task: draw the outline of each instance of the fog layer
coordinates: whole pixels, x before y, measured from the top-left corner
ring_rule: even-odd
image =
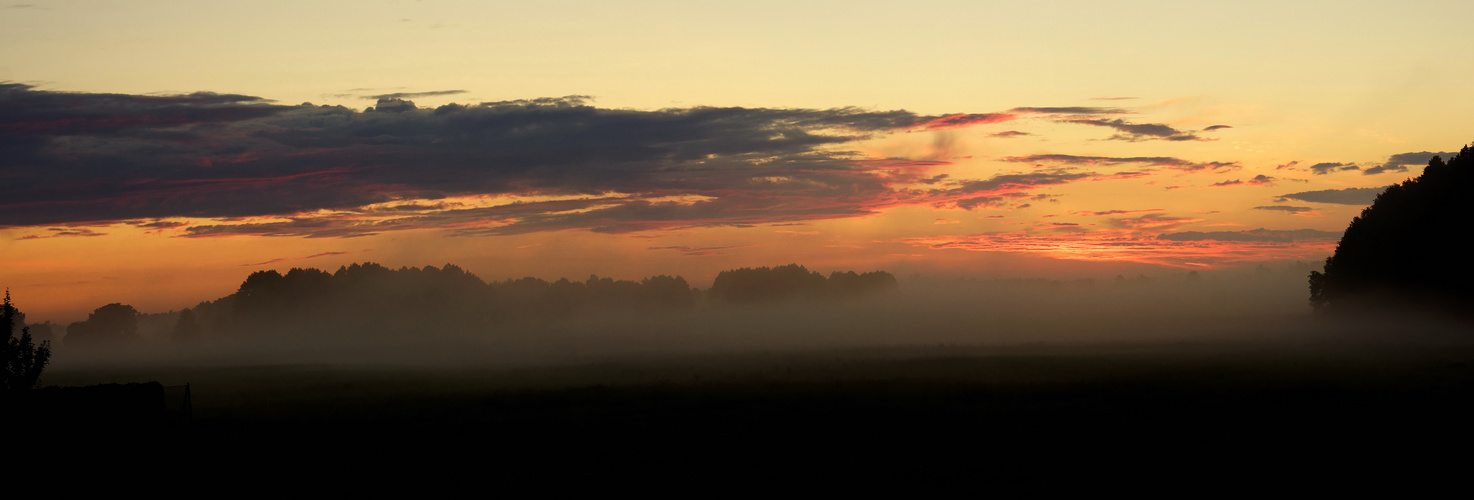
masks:
[[[411,367],[454,366],[518,367],[591,363],[622,358],[697,354],[951,346],[1014,346],[1172,344],[1211,342],[1348,342],[1370,337],[1430,338],[1428,332],[1460,329],[1457,325],[1329,321],[1312,315],[1306,297],[1303,266],[1286,265],[1254,271],[1189,273],[1080,281],[1018,280],[982,281],[913,277],[863,293],[792,295],[746,302],[723,299],[717,290],[691,291],[690,300],[674,304],[639,302],[636,287],[610,304],[527,312],[535,303],[512,304],[523,313],[480,307],[468,296],[434,296],[414,304],[389,302],[371,307],[379,314],[345,313],[300,297],[280,306],[296,308],[271,318],[256,317],[230,328],[208,327],[221,319],[230,296],[185,313],[142,315],[134,339],[110,342],[62,342],[54,362],[55,369],[164,365],[235,366],[315,363]],[[592,277],[581,290],[617,289],[620,282]]]

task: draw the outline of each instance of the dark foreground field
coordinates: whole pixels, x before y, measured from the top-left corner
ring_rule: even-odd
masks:
[[[124,429],[131,441],[191,466],[215,472],[251,469],[268,474],[471,473],[483,479],[635,477],[748,481],[778,477],[895,477],[984,478],[998,482],[1060,484],[1099,474],[1130,482],[1197,476],[1252,482],[1274,477],[1345,482],[1387,477],[1393,470],[1435,478],[1467,466],[1474,404],[1474,342],[1429,339],[1410,342],[1361,339],[1329,345],[1320,340],[973,347],[940,346],[641,357],[539,368],[382,368],[344,364],[57,371],[46,382],[63,385],[157,380],[166,384],[192,384],[193,422]]]

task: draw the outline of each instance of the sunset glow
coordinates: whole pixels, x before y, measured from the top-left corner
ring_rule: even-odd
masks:
[[[250,271],[377,262],[390,267],[457,264],[483,278],[681,275],[701,288],[721,269],[800,263],[818,271],[879,269],[937,277],[1107,277],[1130,272],[1228,271],[1284,262],[1325,260],[1348,223],[1386,186],[1417,175],[1433,155],[1448,157],[1474,136],[1447,118],[1474,112],[1465,84],[1474,74],[1474,46],[1460,21],[1474,6],[1418,1],[1427,8],[1354,2],[1328,12],[1311,4],[1201,7],[1164,3],[1115,8],[1084,2],[1062,8],[944,2],[909,10],[881,2],[787,10],[765,2],[719,6],[587,3],[555,15],[536,3],[512,7],[453,2],[358,4],[328,2],[266,9],[171,2],[100,4],[58,1],[6,6],[0,19],[0,279],[35,317],[71,322],[104,303],[124,302],[149,312],[175,310],[229,294]]]

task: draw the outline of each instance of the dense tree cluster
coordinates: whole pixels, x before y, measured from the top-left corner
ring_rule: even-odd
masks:
[[[1468,315],[1474,308],[1474,265],[1466,256],[1468,250],[1461,231],[1467,224],[1470,200],[1474,200],[1474,149],[1465,146],[1461,152],[1446,162],[1435,156],[1419,177],[1389,187],[1349,225],[1334,254],[1327,259],[1323,272],[1311,272],[1309,281],[1312,305],[1320,312],[1339,312],[1381,307],[1412,308],[1446,311]]]
[[[817,299],[837,297],[851,297],[868,293],[896,289],[897,283],[895,277],[883,271],[877,271],[860,274],[853,272],[833,272],[827,280],[822,274],[810,271],[798,264],[774,267],[744,268],[720,272],[709,291],[712,298],[739,303],[773,301],[789,299]]]

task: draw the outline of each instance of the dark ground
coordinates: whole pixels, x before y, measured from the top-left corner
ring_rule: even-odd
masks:
[[[194,419],[128,429],[128,441],[172,458],[182,470],[298,475],[469,474],[481,480],[659,478],[663,481],[761,481],[778,478],[911,479],[987,480],[991,484],[1078,486],[1103,477],[1124,484],[1193,478],[1243,485],[1275,478],[1346,485],[1413,474],[1429,479],[1458,477],[1467,468],[1474,406],[1474,346],[1467,342],[1362,342],[1328,348],[1319,342],[1138,344],[1096,346],[928,347],[665,357],[532,369],[438,369],[311,365],[56,372],[45,381],[60,385],[158,380],[166,384],[191,383]]]

